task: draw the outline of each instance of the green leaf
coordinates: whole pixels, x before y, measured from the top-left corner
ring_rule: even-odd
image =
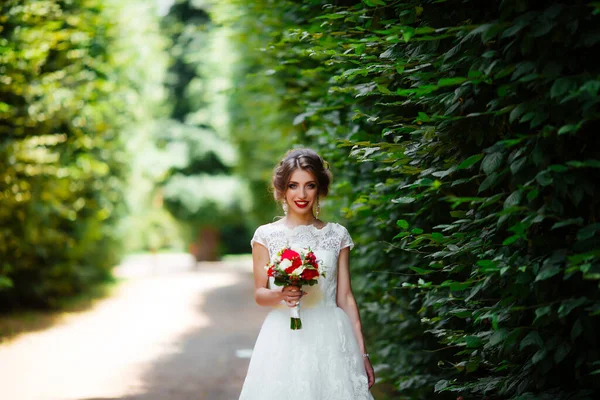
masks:
[[[453,78],[444,78],[439,80],[437,84],[437,85],[441,87],[448,86],[452,86],[456,85],[461,84],[468,80],[467,78],[461,77],[455,77]]]
[[[567,356],[571,349],[571,345],[569,343],[563,342],[557,347],[557,348],[554,354],[554,360],[556,364],[558,364],[563,361],[566,356]]]
[[[585,297],[581,297],[577,299],[569,299],[562,302],[561,305],[558,310],[558,315],[561,319],[571,313],[574,309],[583,305],[588,301]]]
[[[382,0],[363,0],[363,4],[364,3],[367,5],[372,7],[377,6],[384,6],[387,4]]]
[[[545,349],[540,349],[533,355],[532,359],[532,363],[535,364],[539,363],[542,360],[547,357],[547,350]]]
[[[506,339],[508,335],[508,331],[505,329],[501,329],[493,333],[489,340],[489,345],[494,346],[502,342]]]
[[[401,228],[402,229],[408,229],[409,225],[409,224],[406,220],[402,219],[397,221],[397,226]]]
[[[550,278],[558,274],[561,270],[561,268],[555,265],[545,265],[540,271],[537,275],[535,281],[542,281]]]
[[[472,359],[467,363],[466,368],[467,373],[470,373],[476,371],[479,367],[480,363],[481,362],[476,359]]]
[[[550,171],[542,171],[536,175],[536,180],[543,186],[548,186],[552,184],[553,182],[553,178],[549,172]]]
[[[451,291],[459,291],[464,290],[471,286],[473,282],[469,281],[463,282],[459,282],[449,280],[444,282],[439,286],[444,287],[449,287]]]
[[[451,314],[456,317],[461,318],[468,318],[472,316],[472,311],[471,311],[467,309],[457,309],[450,311],[450,315]]]
[[[510,87],[510,85],[500,85],[497,90],[497,95],[500,97],[505,97],[508,93],[508,91]]]
[[[457,168],[458,169],[466,169],[471,167],[482,159],[485,156],[482,154],[476,154],[464,160]]]
[[[517,174],[525,164],[527,160],[525,157],[520,157],[522,158],[518,158],[511,163],[510,165],[510,169],[513,175]]]
[[[535,312],[536,316],[534,323],[540,318],[544,316],[549,314],[552,310],[552,307],[548,305],[546,306],[544,306],[537,308]]]
[[[476,264],[481,267],[488,268],[495,267],[497,266],[497,262],[490,260],[482,259],[484,260],[478,260]]]
[[[491,174],[486,177],[486,178],[481,184],[478,189],[478,193],[486,190],[492,186],[497,182],[500,175],[496,172],[492,172]]]
[[[450,384],[450,382],[446,380],[441,380],[437,382],[434,387],[434,392],[440,392],[445,390]]]
[[[539,193],[540,192],[536,189],[532,189],[534,190],[529,191],[527,195],[527,199],[530,201],[532,201],[538,197]]]
[[[573,167],[578,168],[584,168],[588,167],[595,168],[600,168],[600,160],[588,160],[582,161],[575,160],[571,161],[568,161],[566,164]]]
[[[409,204],[415,201],[416,199],[413,197],[400,197],[398,198],[390,200],[394,203],[401,204]]]
[[[488,175],[495,171],[495,170],[499,168],[502,163],[504,156],[503,152],[495,152],[485,156],[482,162],[481,167],[484,172]]]
[[[331,19],[329,20],[339,19],[343,18],[347,16],[347,12],[338,12],[340,13],[327,14],[316,17],[316,19]]]
[[[577,240],[581,241],[592,238],[592,237],[596,235],[597,231],[600,230],[600,223],[595,223],[582,228],[578,231],[577,236]]]
[[[428,122],[432,120],[431,119],[426,113],[422,112],[418,112],[418,116],[416,119],[416,121],[424,122]]]
[[[414,266],[409,266],[410,269],[418,273],[419,274],[425,275],[435,271],[431,270],[425,269]]]
[[[481,25],[469,32],[468,36],[479,35],[480,33],[482,42],[484,43],[490,40],[498,34],[502,29],[502,25],[494,23],[487,23]]]
[[[527,347],[530,346],[534,346],[540,348],[543,346],[543,341],[541,337],[538,332],[534,330],[529,333],[520,343],[520,350],[522,350]]]
[[[0,290],[2,290],[4,288],[11,288],[13,287],[13,283],[11,279],[7,277],[3,276],[0,276]]]
[[[504,203],[504,209],[510,208],[511,207],[516,206],[520,203],[521,199],[521,191],[517,190],[510,194],[506,199]]]
[[[570,89],[573,86],[571,80],[568,78],[560,78],[555,81],[550,90],[550,97],[553,98],[559,97],[565,95]]]
[[[405,26],[402,31],[402,36],[404,41],[407,42],[413,37],[415,31],[414,28],[406,26]]]
[[[480,337],[476,336],[465,336],[463,339],[466,344],[468,348],[476,348],[481,346],[482,344],[482,340]]]
[[[578,124],[565,124],[567,125],[563,125],[558,131],[558,134],[561,135],[569,133],[574,133],[578,131],[580,127],[580,125]]]
[[[525,113],[526,109],[526,105],[524,103],[520,103],[522,104],[517,105],[511,112],[509,116],[509,122],[512,123],[518,118]]]
[[[566,166],[558,164],[555,164],[548,167],[548,170],[555,172],[565,172],[569,170]]]
[[[560,221],[554,224],[551,228],[553,231],[553,229],[557,229],[565,226],[574,225],[581,225],[583,222],[583,218],[579,217],[577,218],[573,218],[562,221]]]
[[[507,246],[512,244],[514,243],[522,237],[519,235],[514,235],[505,239],[502,244],[503,246]]]
[[[442,234],[438,232],[435,232],[431,234],[431,237],[434,241],[439,242],[445,239],[445,236]]]
[[[571,331],[570,336],[572,341],[575,341],[583,332],[583,326],[579,317],[571,329]]]

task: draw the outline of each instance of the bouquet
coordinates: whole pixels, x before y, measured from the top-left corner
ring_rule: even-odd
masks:
[[[319,264],[313,251],[309,248],[293,248],[288,246],[282,249],[273,257],[271,261],[265,268],[269,277],[273,277],[275,285],[280,286],[289,286],[289,285],[301,287],[305,285],[311,286],[318,283],[318,278],[321,276],[325,277],[323,266]],[[302,329],[302,325],[299,313],[299,303],[294,306],[290,308],[291,318],[291,322],[290,326],[292,330]]]

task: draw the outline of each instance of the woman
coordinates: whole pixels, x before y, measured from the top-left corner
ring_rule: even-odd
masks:
[[[255,299],[259,305],[274,308],[265,320],[256,343],[246,379],[239,400],[373,400],[369,390],[374,381],[374,372],[364,344],[358,309],[351,289],[349,267],[349,253],[353,243],[346,229],[339,224],[318,220],[319,198],[327,195],[331,179],[331,174],[318,154],[309,149],[290,150],[276,168],[272,181],[275,199],[281,202],[286,216],[276,222],[260,226],[251,241],[254,267]],[[276,287],[264,268],[274,254],[286,246],[298,246],[312,249],[326,272],[325,277],[321,276],[317,285],[301,288],[294,286]],[[302,330],[291,330],[289,308],[297,305],[301,305]]]

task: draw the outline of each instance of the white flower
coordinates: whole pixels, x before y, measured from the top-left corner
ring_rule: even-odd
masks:
[[[292,262],[289,259],[285,259],[281,261],[278,267],[278,269],[282,270],[283,271],[288,268],[292,266]]]
[[[305,270],[305,266],[303,265],[301,265],[301,266],[297,268],[293,271],[292,271],[291,275],[294,276],[298,276]]]

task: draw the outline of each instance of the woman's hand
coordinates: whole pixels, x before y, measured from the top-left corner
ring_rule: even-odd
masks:
[[[364,357],[364,363],[366,372],[368,379],[368,385],[370,389],[373,385],[375,381],[375,375],[374,370],[369,357]]]
[[[304,293],[299,286],[285,286],[282,290],[282,298],[285,302],[288,307],[294,307],[299,303],[300,299]]]

